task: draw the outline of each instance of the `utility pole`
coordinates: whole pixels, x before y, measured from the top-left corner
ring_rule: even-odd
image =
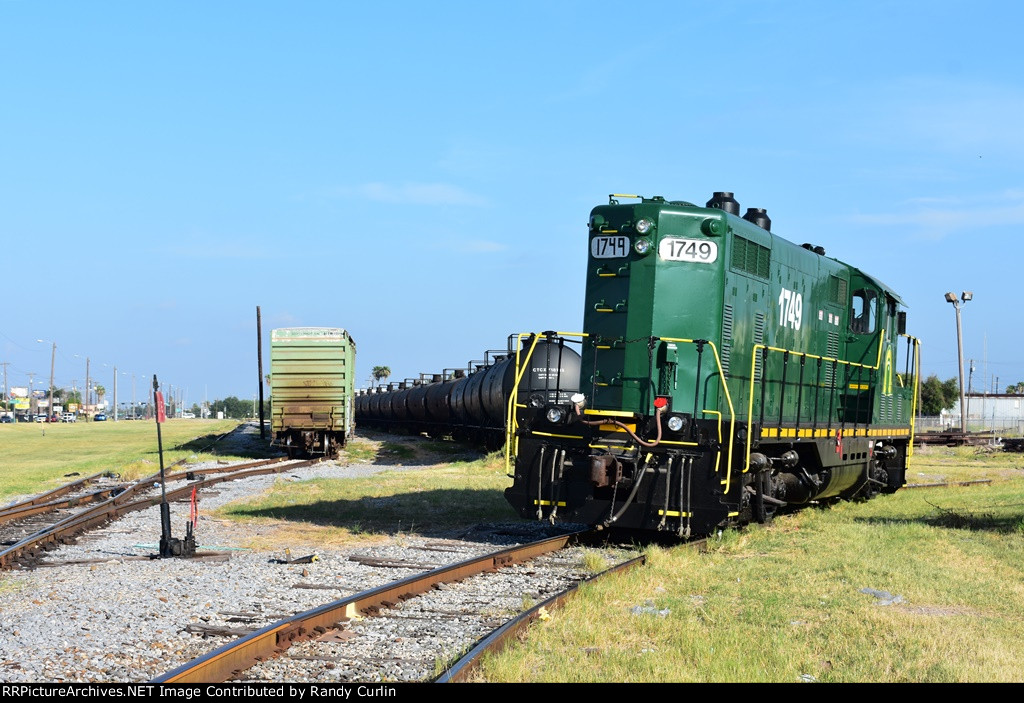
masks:
[[[969,363],[968,389],[966,402],[967,402],[966,408],[968,423],[970,418],[970,403],[973,380],[973,375],[975,368],[974,360],[970,358]],[[982,419],[984,419],[984,410],[982,413]]]
[[[90,361],[87,356],[86,363],[86,379],[84,393],[84,407],[83,411],[85,414],[87,422],[91,417],[89,412],[90,374]]]
[[[4,382],[3,401],[4,399],[4,410],[9,412],[9,403],[10,401],[8,393],[7,368],[10,362],[0,362],[0,366],[3,366]]]
[[[263,407],[264,403],[263,386],[262,344],[261,321],[261,315],[260,306],[256,306],[257,324],[257,346],[258,368],[259,411],[260,435],[261,439],[265,439],[264,412]],[[255,407],[254,409],[254,417],[255,415]]]
[[[114,407],[113,418],[114,422],[118,422],[118,411],[117,388],[117,369],[116,364],[113,368],[114,377],[113,384],[113,409]]]
[[[55,361],[56,343],[53,341],[51,360],[51,367],[49,389],[49,403],[47,415],[47,422],[51,421],[54,413],[53,398],[54,375]]]
[[[34,414],[32,409],[34,392],[34,376],[37,375],[33,372],[29,372],[28,375],[30,379],[29,396],[29,411],[30,415]],[[38,407],[37,405],[35,412],[38,412]],[[30,419],[34,420],[34,417]]]

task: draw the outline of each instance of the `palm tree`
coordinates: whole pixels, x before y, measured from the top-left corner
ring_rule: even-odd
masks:
[[[383,380],[390,376],[391,372],[390,367],[386,366],[374,366],[372,370],[372,377],[379,383]]]
[[[95,385],[94,388],[97,398],[97,404],[101,405],[106,392],[105,387],[101,385]]]

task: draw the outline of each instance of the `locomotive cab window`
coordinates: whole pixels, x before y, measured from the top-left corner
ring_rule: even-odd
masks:
[[[864,334],[870,334],[875,331],[876,323],[876,301],[877,295],[875,291],[864,289],[854,291],[851,302],[850,329],[853,333]]]

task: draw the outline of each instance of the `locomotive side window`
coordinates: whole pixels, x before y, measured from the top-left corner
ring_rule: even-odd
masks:
[[[850,330],[855,333],[864,334],[870,334],[875,331],[876,323],[876,291],[862,289],[854,292],[851,299]]]

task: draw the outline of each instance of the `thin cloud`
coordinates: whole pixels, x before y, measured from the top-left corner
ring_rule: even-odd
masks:
[[[267,260],[280,257],[280,252],[273,252],[258,245],[254,245],[252,241],[241,239],[209,242],[209,240],[202,241],[188,242],[160,248],[159,254],[191,259]]]
[[[397,184],[372,182],[353,186],[344,186],[333,189],[333,194],[337,197],[368,200],[392,204],[435,205],[479,206],[487,205],[487,200],[460,187],[445,183],[413,183],[409,182]]]
[[[483,240],[470,240],[461,242],[453,242],[450,246],[455,250],[473,253],[483,253],[498,252],[507,250],[508,246],[504,244],[496,242]]]
[[[900,225],[917,228],[919,235],[929,239],[941,239],[957,231],[976,231],[980,229],[1024,225],[1024,194],[1018,191],[1006,191],[999,200],[987,199],[967,202],[954,198],[916,198],[908,203],[911,207],[905,211],[854,215],[851,219],[858,224],[891,226]]]
[[[1024,153],[1024,135],[1019,128],[1019,116],[1024,110],[1024,93],[1015,85],[980,83],[931,77],[902,77],[891,82],[866,86],[863,94],[855,96],[857,103],[872,106],[856,112],[860,115],[855,132],[873,141],[897,138],[902,146],[911,143],[926,145],[932,151],[964,154],[984,158],[1003,158]]]

